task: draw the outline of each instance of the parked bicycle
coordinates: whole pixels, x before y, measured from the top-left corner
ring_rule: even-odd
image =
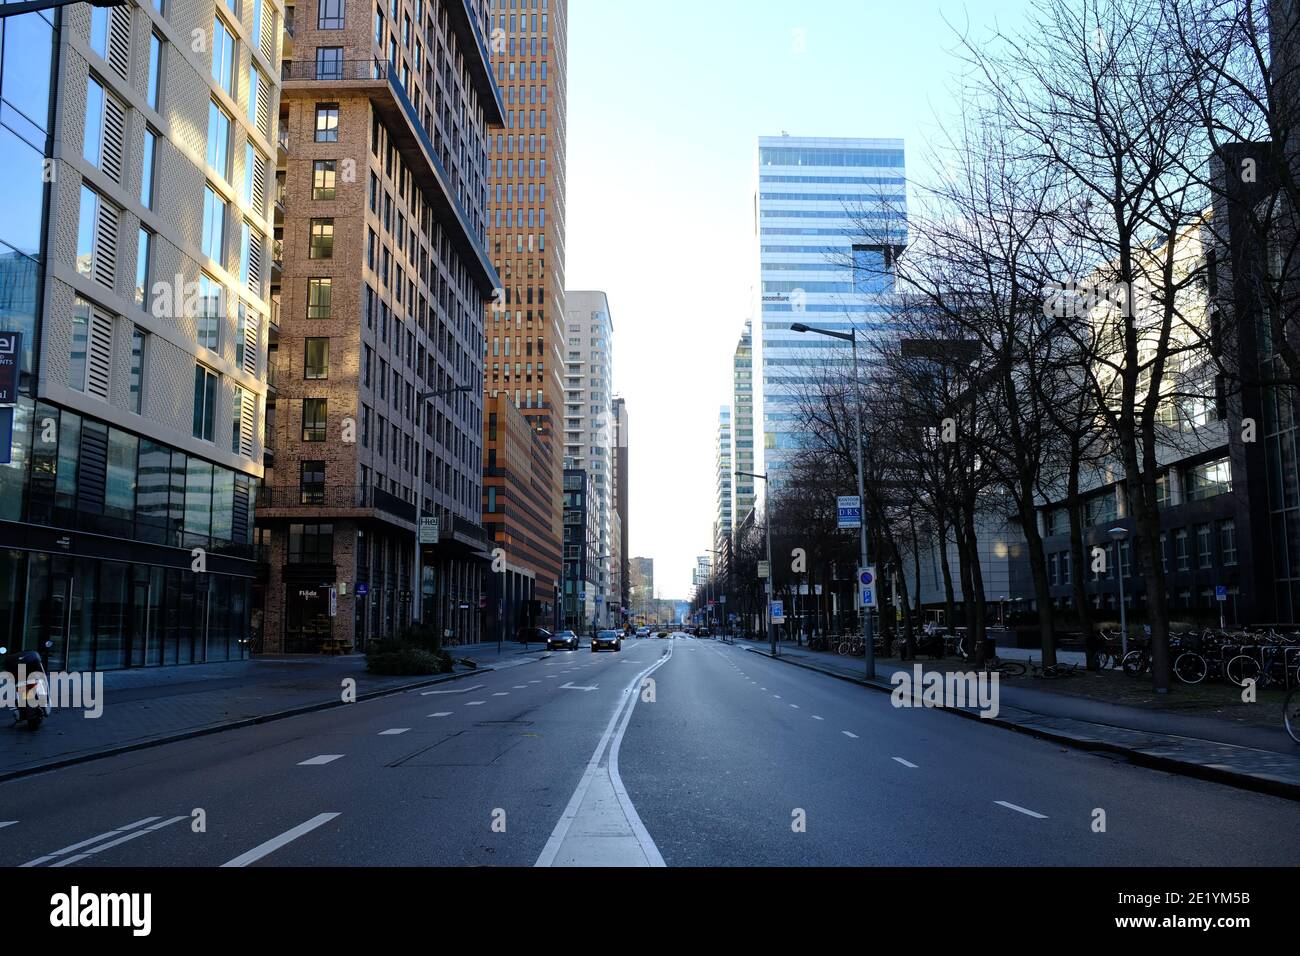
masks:
[[[1283,722],[1288,733],[1296,743],[1300,745],[1300,686],[1289,693],[1284,704],[1283,713]]]

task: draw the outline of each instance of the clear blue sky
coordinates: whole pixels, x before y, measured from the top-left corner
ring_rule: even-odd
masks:
[[[751,306],[758,275],[752,211],[756,138],[761,135],[900,137],[906,141],[909,178],[924,180],[927,143],[952,111],[951,90],[960,70],[951,23],[983,36],[994,23],[1012,29],[1022,21],[1028,0],[806,0],[802,5],[766,0],[658,0],[654,4],[609,0],[571,0],[569,14],[567,287],[600,290],[608,292],[614,324],[614,385],[627,398],[630,423],[630,554],[655,558],[657,588],[666,599],[686,597],[695,556],[712,546],[717,408],[730,400],[732,351]]]

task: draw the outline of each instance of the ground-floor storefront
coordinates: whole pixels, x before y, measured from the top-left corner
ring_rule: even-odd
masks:
[[[101,670],[236,660],[248,655],[252,576],[198,571],[139,560],[120,560],[74,553],[0,549],[0,642],[12,648],[45,650],[49,668],[64,670]]]

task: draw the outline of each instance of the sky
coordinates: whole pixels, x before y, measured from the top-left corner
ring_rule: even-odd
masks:
[[[952,87],[960,71],[954,26],[981,35],[994,25],[1013,29],[1023,18],[1028,0],[810,0],[794,5],[780,0],[569,0],[566,288],[602,290],[608,294],[614,327],[614,390],[626,398],[629,422],[629,555],[654,558],[658,597],[687,598],[696,556],[713,546],[718,408],[731,400],[731,359],[745,320],[752,317],[758,273],[753,217],[757,138],[762,135],[903,137],[909,179],[925,181],[928,149],[953,111]]]

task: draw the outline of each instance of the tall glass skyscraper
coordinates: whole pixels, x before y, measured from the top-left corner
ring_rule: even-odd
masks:
[[[893,264],[907,241],[904,145],[901,139],[824,138],[780,136],[759,138],[755,225],[761,273],[761,326],[755,337],[755,363],[764,466],[777,483],[802,440],[799,410],[802,396],[821,381],[829,367],[849,362],[848,344],[831,338],[789,331],[794,322],[847,332],[853,327],[866,339],[887,326],[894,293]]]

